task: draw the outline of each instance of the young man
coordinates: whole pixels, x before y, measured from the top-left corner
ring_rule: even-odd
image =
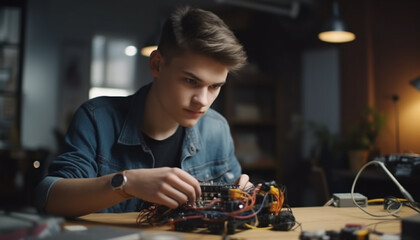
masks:
[[[66,146],[65,152],[56,158],[49,168],[48,176],[43,179],[36,189],[36,206],[48,213],[66,216],[78,216],[98,211],[111,212],[138,211],[146,206],[148,202],[160,204],[173,208],[186,203],[192,204],[201,194],[199,182],[213,182],[237,183],[244,188],[252,186],[247,175],[241,175],[241,168],[234,154],[234,147],[228,124],[222,116],[210,108],[226,79],[229,71],[242,67],[246,60],[246,54],[237,39],[220,18],[208,11],[186,7],[177,9],[164,24],[158,49],[150,55],[150,69],[154,82],[145,86],[132,96],[124,97],[101,97],[88,101],[81,106],[75,114],[65,139]]]

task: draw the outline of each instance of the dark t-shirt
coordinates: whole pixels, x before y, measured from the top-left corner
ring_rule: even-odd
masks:
[[[180,167],[182,142],[184,137],[184,132],[185,132],[183,127],[179,126],[175,133],[167,139],[161,140],[156,140],[151,138],[143,133],[143,135],[147,145],[151,150],[154,156],[155,160],[155,168],[162,167]]]

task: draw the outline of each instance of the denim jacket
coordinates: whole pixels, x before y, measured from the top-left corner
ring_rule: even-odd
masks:
[[[54,159],[49,167],[47,176],[39,184],[35,192],[35,206],[42,211],[45,206],[52,185],[57,181],[64,178],[93,178],[129,169],[154,168],[154,157],[140,133],[140,128],[144,110],[145,100],[151,86],[151,84],[143,87],[133,95],[126,97],[99,97],[85,102],[75,113],[65,138],[65,152]],[[231,183],[241,175],[241,168],[234,154],[234,146],[229,127],[225,118],[210,108],[205,115],[193,127],[185,128],[185,136],[183,141],[181,158],[181,168],[199,180],[206,182],[212,181],[216,182]],[[118,212],[139,211],[143,206],[144,202],[136,198],[132,198],[101,211],[104,212]],[[140,151],[146,152],[147,159],[139,159]]]

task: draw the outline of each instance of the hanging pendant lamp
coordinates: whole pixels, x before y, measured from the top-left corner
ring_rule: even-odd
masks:
[[[318,34],[318,38],[322,41],[332,43],[341,43],[353,41],[356,37],[354,33],[351,32],[346,24],[340,15],[338,1],[334,0],[332,4],[332,14],[331,18],[327,21],[323,27],[321,32]]]

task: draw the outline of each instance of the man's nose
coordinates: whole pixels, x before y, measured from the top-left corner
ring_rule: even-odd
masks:
[[[202,106],[206,106],[208,103],[208,92],[207,88],[200,88],[200,89],[196,91],[192,99],[194,103],[198,104]]]

